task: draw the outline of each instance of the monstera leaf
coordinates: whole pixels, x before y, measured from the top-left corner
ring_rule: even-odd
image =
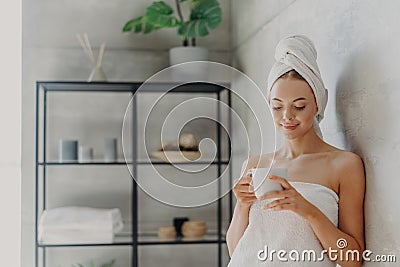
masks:
[[[145,16],[147,22],[154,25],[158,27],[166,28],[170,28],[175,27],[180,25],[180,23],[178,19],[172,15],[174,11],[171,6],[170,6],[163,1],[158,1],[160,2],[154,2],[151,6],[147,7]]]
[[[142,33],[146,34],[156,30],[163,28],[171,28],[176,27],[181,25],[177,18],[172,15],[173,11],[172,7],[167,4],[163,1],[155,2],[151,5],[147,7],[145,15],[131,20],[127,22],[123,28],[123,32],[133,31],[136,33],[144,32]]]
[[[136,33],[144,33],[146,34],[159,29],[178,27],[178,33],[181,37],[185,47],[188,43],[189,38],[191,39],[192,45],[195,45],[195,37],[200,36],[200,37],[208,35],[210,30],[214,29],[221,24],[222,11],[217,0],[175,0],[177,12],[180,19],[179,19],[173,15],[174,11],[172,7],[163,1],[157,1],[148,6],[144,15],[133,19],[126,23],[123,28],[123,32],[127,32],[132,31]],[[181,5],[185,4],[188,8],[189,6],[190,14],[186,21],[181,11]]]
[[[217,0],[205,0],[203,1],[197,1],[196,5],[192,11],[190,15],[190,20],[186,22],[180,27],[178,31],[179,35],[189,38],[193,38],[197,36],[205,36],[209,34],[209,30],[214,29],[221,24],[221,16],[222,12]]]
[[[141,16],[141,17],[136,18],[129,21],[125,24],[123,28],[123,32],[127,32],[132,31],[136,33],[141,33],[139,32],[148,33],[157,29],[157,27],[151,24],[146,21],[145,17]]]

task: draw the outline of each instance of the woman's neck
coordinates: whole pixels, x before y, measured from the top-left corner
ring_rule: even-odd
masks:
[[[279,151],[279,155],[284,158],[291,159],[297,158],[299,156],[304,154],[308,154],[320,152],[325,151],[327,147],[326,146],[327,144],[313,131],[315,130],[310,130],[307,134],[291,139],[286,139],[283,147]]]

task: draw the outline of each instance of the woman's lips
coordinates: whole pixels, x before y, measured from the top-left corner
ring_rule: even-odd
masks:
[[[297,128],[298,124],[294,125],[282,125],[284,129],[289,130],[293,130]]]

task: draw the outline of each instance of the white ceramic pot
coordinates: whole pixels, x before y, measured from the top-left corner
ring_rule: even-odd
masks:
[[[171,69],[172,79],[175,81],[206,81],[208,76],[207,64],[204,62],[192,62],[195,61],[208,61],[208,49],[203,47],[179,46],[181,47],[175,47],[170,49],[169,53],[170,59],[170,65],[174,67]],[[187,64],[180,64],[185,63]]]
[[[203,47],[179,46],[181,47],[175,47],[170,49],[169,53],[170,59],[170,66],[174,65],[187,62],[194,61],[207,61],[208,59],[208,49]]]

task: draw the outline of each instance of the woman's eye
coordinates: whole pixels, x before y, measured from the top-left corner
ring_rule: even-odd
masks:
[[[278,111],[282,109],[282,107],[274,107],[271,109]],[[305,109],[305,106],[301,106],[303,107],[295,107],[296,110],[301,110]]]

